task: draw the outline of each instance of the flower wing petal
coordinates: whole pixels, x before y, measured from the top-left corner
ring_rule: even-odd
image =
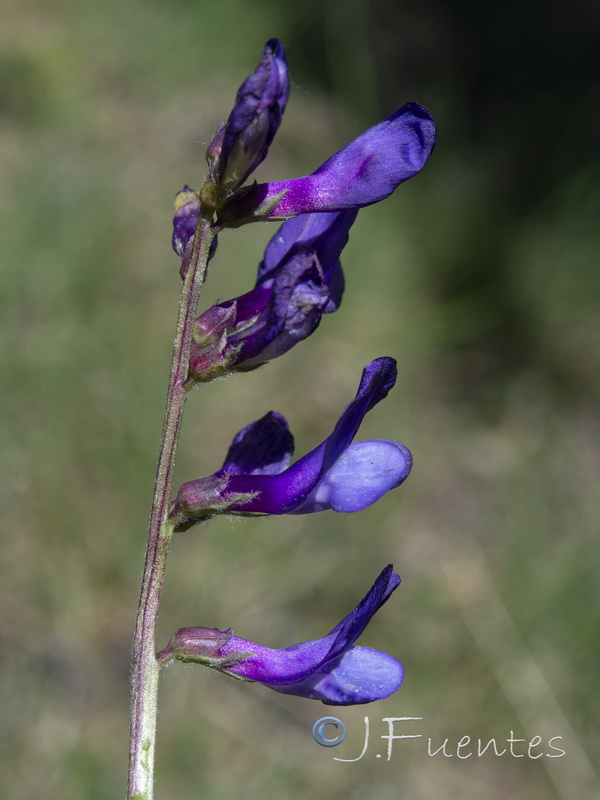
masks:
[[[362,704],[387,698],[397,690],[402,683],[404,674],[401,662],[385,652],[366,647],[358,646],[350,649],[333,662],[329,662],[307,679],[289,686],[273,685],[268,686],[280,692],[319,700],[328,705],[351,705]]]
[[[332,509],[337,512],[355,512],[370,506],[378,500],[388,491],[400,485],[410,473],[412,462],[411,452],[404,445],[386,440],[371,440],[350,445],[334,464],[318,481],[313,489],[300,505],[292,511],[296,514],[301,514]]]

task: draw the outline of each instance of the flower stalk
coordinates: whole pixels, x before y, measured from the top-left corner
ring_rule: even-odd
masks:
[[[174,527],[168,516],[172,478],[182,417],[187,395],[185,384],[187,378],[192,336],[201,287],[205,280],[212,242],[216,234],[209,219],[201,216],[199,220],[179,299],[179,310],[172,359],[165,415],[163,425],[149,527],[149,531],[132,655],[128,800],[152,800],[158,682],[160,665],[156,658],[155,634],[161,591]]]

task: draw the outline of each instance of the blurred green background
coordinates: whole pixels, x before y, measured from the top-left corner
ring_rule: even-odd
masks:
[[[353,395],[364,363],[383,354],[399,359],[400,379],[391,396],[366,418],[359,438],[394,438],[412,448],[416,467],[405,485],[362,513],[216,522],[177,537],[169,564],[159,629],[161,647],[180,625],[232,626],[238,635],[276,647],[321,636],[355,605],[385,564],[392,560],[404,583],[362,636],[362,643],[389,651],[405,662],[406,683],[394,697],[369,706],[339,710],[178,665],[167,671],[161,683],[157,775],[157,798],[374,798],[580,800],[597,796],[598,781],[590,761],[599,748],[598,453],[600,180],[598,156],[599,16],[594,3],[359,0],[280,1],[106,0],[102,3],[4,0],[0,23],[0,202],[2,401],[2,743],[0,795],[8,800],[106,800],[125,795],[129,657],[179,287],[177,259],[170,250],[172,199],[185,182],[198,187],[204,174],[203,150],[217,124],[228,115],[237,86],[259,61],[265,40],[277,35],[286,45],[294,85],[285,120],[258,180],[303,176],[357,134],[411,99],[427,105],[439,125],[439,144],[423,173],[381,204],[361,211],[343,258],[348,285],[343,305],[310,339],[262,370],[198,390],[189,401],[177,470],[178,483],[216,470],[235,431],[272,408],[288,416],[300,454],[323,440]],[[248,291],[273,226],[264,224],[223,234],[203,304]],[[528,740],[561,737],[565,758],[428,757],[426,738],[454,753],[462,736],[504,742],[510,733]],[[349,738],[338,749],[319,748],[309,733],[315,720],[332,713],[347,724]],[[395,733],[422,733],[424,739],[397,741],[391,762],[385,761],[382,717],[423,717]],[[371,748],[359,763],[338,763],[361,752],[366,714],[371,722]]]

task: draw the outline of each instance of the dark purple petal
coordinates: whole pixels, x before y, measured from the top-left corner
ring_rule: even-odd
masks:
[[[391,388],[395,385],[397,377],[397,365],[395,359],[388,357],[380,357],[370,362],[364,368],[358,390],[355,399],[347,408],[338,422],[333,433],[326,441],[326,447],[323,459],[322,471],[328,470],[354,438],[366,413],[387,396]]]
[[[295,179],[256,185],[241,192],[222,209],[222,225],[238,225],[254,219],[282,219],[310,212],[328,212],[360,208],[377,202],[389,196],[398,185],[417,174],[423,167],[430,155],[435,143],[435,125],[426,109],[415,103],[408,103],[388,118],[365,132],[323,164],[311,175]]]
[[[267,475],[276,474],[285,469],[291,459],[294,449],[294,440],[284,417],[276,412],[269,412],[264,417],[241,430],[235,437],[230,447],[222,469],[217,475],[230,474],[240,474]]]
[[[283,45],[275,38],[265,44],[263,59],[254,72],[247,78],[238,91],[235,104],[223,131],[219,157],[219,177],[223,186],[231,190],[241,186],[249,175],[265,158],[281,121],[289,95],[289,81]]]
[[[331,630],[329,636],[335,635],[328,658],[333,659],[354,644],[364,631],[369,622],[374,615],[385,603],[400,584],[401,580],[398,574],[393,572],[393,564],[388,564],[379,575],[371,588],[355,609]]]
[[[329,285],[329,300],[322,313],[331,313],[335,311],[339,308],[345,288],[345,278],[340,261],[338,260],[331,271],[331,275]]]

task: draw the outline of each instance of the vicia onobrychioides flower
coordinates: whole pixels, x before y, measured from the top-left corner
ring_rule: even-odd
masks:
[[[372,617],[387,600],[400,583],[400,577],[393,572],[392,565],[388,565],[381,573],[370,590],[357,607],[324,637],[281,649],[273,649],[235,636],[229,631],[207,628],[183,628],[177,631],[165,649],[157,656],[163,664],[175,658],[182,661],[199,663],[236,678],[259,682],[279,692],[319,700],[328,705],[349,705],[362,704],[386,698],[398,689],[403,679],[403,667],[398,660],[384,652],[354,644],[362,635]]]
[[[352,442],[366,413],[385,397],[396,382],[397,372],[395,359],[383,357],[371,362],[365,367],[356,396],[341,416],[333,432],[323,443],[289,467],[295,443],[286,421],[279,413],[271,412],[242,430],[235,436],[222,468],[211,476],[183,484],[171,508],[171,518],[178,529],[185,529],[196,521],[221,512],[243,515],[266,514],[301,514],[332,509],[338,512],[356,512],[374,503],[388,491],[402,483],[411,471],[412,461],[411,453],[404,445],[386,440]]]
[[[212,306],[196,320],[190,360],[190,381],[207,381],[233,371],[247,371],[285,353],[316,330],[323,314],[335,311],[339,306],[344,287],[344,279],[339,257],[348,239],[348,232],[358,212],[341,212],[303,215],[284,223],[270,241],[260,264],[254,289],[240,297]]]

